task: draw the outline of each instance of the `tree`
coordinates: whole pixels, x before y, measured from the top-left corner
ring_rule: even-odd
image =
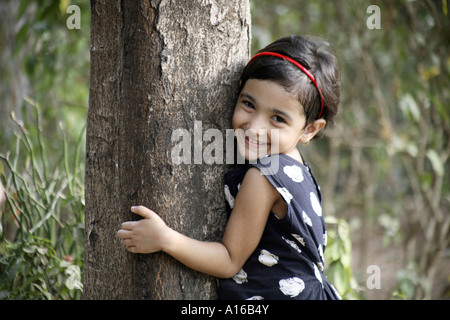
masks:
[[[236,95],[239,73],[249,57],[250,31],[249,1],[234,0],[218,3],[214,0],[180,1],[99,1],[91,0],[91,49],[90,91],[86,141],[86,185],[84,295],[88,299],[215,299],[215,279],[188,269],[166,254],[136,255],[126,252],[115,235],[123,221],[138,219],[129,211],[132,205],[143,204],[158,212],[169,226],[194,238],[215,241],[221,238],[225,221],[222,178],[225,168],[224,164],[174,164],[171,160],[171,149],[174,145],[172,134],[175,129],[183,128],[192,131],[195,121],[201,121],[203,130],[215,127],[224,133],[229,126]]]

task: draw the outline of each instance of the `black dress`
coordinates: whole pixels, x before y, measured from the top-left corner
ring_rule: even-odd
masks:
[[[228,217],[231,212],[237,192],[244,177],[249,168],[256,167],[280,193],[287,205],[287,212],[285,217],[281,219],[271,212],[261,239],[257,247],[238,273],[232,278],[219,280],[219,298],[230,300],[244,300],[269,299],[273,300],[288,299],[340,299],[339,295],[323,274],[324,264],[324,254],[327,238],[326,230],[322,211],[320,190],[309,166],[304,165],[287,155],[279,154],[259,159],[256,163],[243,165],[225,174],[225,193],[228,204]]]

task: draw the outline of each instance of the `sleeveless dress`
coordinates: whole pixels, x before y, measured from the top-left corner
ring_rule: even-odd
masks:
[[[227,202],[227,212],[229,216],[234,205],[234,200],[244,177],[247,171],[252,167],[256,167],[280,193],[287,205],[287,212],[285,217],[281,220],[271,211],[261,239],[257,247],[238,273],[234,277],[227,279],[219,279],[219,298],[226,300],[253,300],[268,299],[273,300],[340,299],[339,295],[323,274],[324,266],[324,254],[327,238],[326,230],[322,211],[320,190],[309,166],[302,164],[296,160],[284,154],[266,156],[255,163],[243,165],[226,173],[225,178],[225,194]]]

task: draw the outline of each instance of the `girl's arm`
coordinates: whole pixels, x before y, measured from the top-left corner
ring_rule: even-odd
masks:
[[[259,243],[270,212],[275,202],[282,197],[257,168],[251,168],[245,176],[235,200],[235,205],[228,221],[224,235],[221,242],[205,242],[196,240],[183,235],[168,227],[156,213],[142,206],[131,208],[134,213],[141,215],[144,219],[137,221],[123,223],[122,228],[117,234],[129,251],[135,253],[148,253],[163,251],[169,254],[190,268],[216,277],[227,278],[234,276],[240,269]]]

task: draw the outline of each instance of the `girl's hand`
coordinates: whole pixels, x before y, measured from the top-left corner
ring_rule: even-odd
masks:
[[[117,236],[121,239],[123,244],[127,250],[133,253],[152,253],[163,250],[165,243],[167,242],[168,236],[171,230],[159,216],[151,210],[143,206],[131,207],[132,212],[143,217],[141,220],[124,222],[121,229],[117,232]]]

